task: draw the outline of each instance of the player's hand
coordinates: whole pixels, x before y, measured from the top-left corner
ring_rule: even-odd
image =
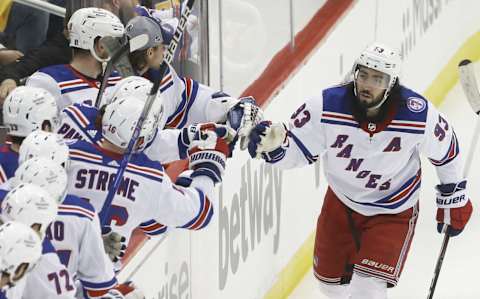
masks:
[[[233,151],[234,145],[235,135],[235,131],[227,126],[221,124],[209,123],[205,123],[201,124],[193,124],[183,128],[179,136],[179,142],[180,158],[185,159],[188,155],[188,151],[196,147],[203,149],[214,146],[217,138],[221,138],[225,140],[229,145],[231,151]]]
[[[275,162],[279,160],[283,157],[285,150],[282,146],[288,142],[287,135],[287,129],[283,123],[273,123],[269,121],[262,121],[251,130],[249,137],[248,149],[249,153],[252,158],[262,158],[268,162]]]
[[[189,158],[189,168],[193,170],[191,177],[193,178],[197,176],[208,176],[216,183],[220,182],[225,169],[226,159],[230,152],[229,146],[227,142],[231,133],[231,129],[226,126],[210,123],[206,124],[201,124],[190,143],[190,148],[188,152]]]
[[[259,123],[263,120],[263,112],[261,108],[257,105],[255,99],[250,96],[248,97],[240,98],[237,104],[230,109],[227,114],[227,125],[232,128],[236,131],[240,140],[240,146],[241,150],[245,150],[247,148],[250,131]]]
[[[466,194],[466,180],[457,183],[437,185],[437,205],[438,207],[436,217],[437,223],[437,229],[439,233],[447,233],[451,236],[456,236],[462,232],[470,218],[473,210],[472,204]]]
[[[103,240],[104,246],[105,251],[111,260],[113,262],[117,262],[124,256],[127,245],[125,244],[126,238],[108,228],[103,230],[102,235]]]
[[[12,79],[5,79],[0,85],[0,104],[4,105],[3,104],[4,101],[10,92],[17,87],[16,81]]]

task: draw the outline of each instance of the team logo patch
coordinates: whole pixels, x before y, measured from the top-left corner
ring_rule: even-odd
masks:
[[[407,99],[407,108],[411,111],[417,113],[422,112],[426,107],[426,103],[424,99],[411,97]]]

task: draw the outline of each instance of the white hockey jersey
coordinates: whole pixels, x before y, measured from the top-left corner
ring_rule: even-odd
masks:
[[[213,214],[213,207],[208,197],[213,198],[214,183],[209,177],[198,177],[193,180],[191,187],[185,188],[173,184],[164,172],[161,164],[147,158],[144,154],[134,154],[125,172],[119,189],[113,199],[107,218],[106,224],[111,226],[114,231],[126,237],[127,244],[133,230],[139,226],[149,227],[148,221],[154,220],[165,225],[188,229],[201,229],[208,224]],[[110,153],[98,146],[82,141],[70,145],[70,159],[68,193],[88,200],[94,207],[97,212],[102,213],[108,190],[113,181],[122,156]]]
[[[48,239],[44,239],[42,246],[42,256],[37,264],[24,280],[20,281],[18,284],[4,292],[0,292],[0,299],[42,299],[46,298],[57,299],[74,299],[76,289],[72,277],[66,268],[61,263],[52,245]]]
[[[98,297],[117,285],[117,281],[114,271],[114,266],[105,252],[103,244],[98,216],[93,206],[84,200],[75,196],[67,195],[58,208],[58,212],[54,222],[51,223],[46,232],[46,237],[47,241],[44,242],[44,250],[53,246],[53,251],[49,251],[57,254],[62,266],[62,270],[65,266],[71,275],[72,280],[79,280],[84,292],[90,297]],[[4,199],[11,187],[7,181],[0,191],[0,203]]]
[[[382,123],[360,123],[354,118],[352,104],[355,100],[350,84],[324,90],[322,95],[309,100],[292,115],[288,133],[288,144],[283,146],[284,152],[271,162],[282,168],[292,168],[313,163],[319,156],[323,156],[323,167],[329,186],[343,203],[358,213],[368,216],[378,214],[392,214],[401,212],[413,206],[418,201],[421,176],[420,153],[426,155],[435,166],[441,183],[455,183],[462,180],[462,164],[459,157],[459,144],[453,129],[444,116],[429,102],[420,95],[400,85],[401,102],[390,107],[386,120]]]
[[[225,122],[228,110],[239,100],[230,97],[223,93],[218,92],[189,78],[180,78],[170,65],[158,91],[163,93],[164,103],[164,108],[159,128],[172,129],[179,129],[194,123],[217,122]],[[57,133],[61,134],[64,138],[84,140],[93,143],[98,143],[101,138],[101,134],[94,125],[98,110],[90,105],[78,103],[67,107],[61,113],[61,124]],[[179,140],[180,130],[160,130],[153,141],[144,152],[150,159],[164,163],[186,158],[187,154],[187,147]],[[159,72],[149,71],[146,76],[153,81]]]
[[[90,105],[94,104],[98,93],[101,82],[95,78],[88,78],[77,71],[70,65],[66,64],[64,65],[55,65],[46,67],[40,69],[29,77],[26,82],[26,86],[31,86],[45,89],[51,93],[54,97],[60,110],[69,105],[76,103],[85,103]],[[118,82],[121,78],[116,72],[112,72],[112,75],[109,77],[107,86],[104,93],[107,94],[110,88]]]
[[[101,235],[100,225],[98,217],[92,205],[84,200],[72,195],[67,195],[63,202],[59,205],[58,214],[55,220],[49,227],[47,231],[47,237],[52,243],[61,261],[75,277],[75,280],[79,280],[82,287],[89,297],[98,297],[117,285],[117,281],[115,277],[113,264],[108,257],[105,252]]]

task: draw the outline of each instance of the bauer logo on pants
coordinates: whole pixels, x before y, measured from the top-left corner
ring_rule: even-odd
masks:
[[[389,265],[381,263],[371,260],[367,259],[363,259],[361,262],[361,264],[374,268],[379,269],[384,271],[393,273],[395,269],[395,268]]]

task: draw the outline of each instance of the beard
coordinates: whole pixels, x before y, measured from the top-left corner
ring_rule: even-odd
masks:
[[[374,98],[374,95],[368,90],[362,90],[358,91],[358,86],[357,89],[356,97],[359,104],[366,109],[372,108],[379,104],[383,99],[385,93],[381,93],[383,94],[377,96],[377,98]],[[368,100],[364,99],[367,98]]]
[[[376,123],[384,121],[387,115],[390,106],[398,102],[398,97],[393,95],[397,92],[391,92],[387,99],[381,106],[379,111],[376,115],[372,117],[367,116],[367,110],[377,105],[383,98],[383,94],[374,101],[368,102],[364,99],[363,100],[358,96],[361,95],[368,96],[373,99],[373,96],[370,92],[365,90],[357,93],[354,92],[355,87],[352,81],[351,86],[352,96],[352,113],[355,119],[359,122],[376,122]]]

